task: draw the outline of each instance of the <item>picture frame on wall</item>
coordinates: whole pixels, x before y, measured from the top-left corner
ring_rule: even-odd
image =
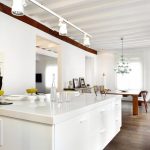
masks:
[[[79,80],[77,78],[73,78],[73,87],[75,88],[79,88]]]
[[[82,88],[86,87],[85,81],[84,78],[80,77],[79,79],[81,89]]]

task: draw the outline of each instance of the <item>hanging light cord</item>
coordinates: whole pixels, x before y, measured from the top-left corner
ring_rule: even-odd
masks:
[[[123,55],[123,38],[121,38],[122,42],[122,61],[124,56]]]

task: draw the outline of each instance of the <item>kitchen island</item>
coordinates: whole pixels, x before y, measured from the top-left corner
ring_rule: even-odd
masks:
[[[71,97],[70,102],[57,103],[55,102],[50,102],[49,95],[47,97],[44,101],[36,100],[33,104],[29,99],[25,99],[21,101],[13,101],[13,104],[8,106],[0,106],[0,150],[102,150],[113,138],[120,130],[122,124],[121,115],[121,96],[117,95],[101,95],[95,96],[95,94],[82,94],[80,95]]]

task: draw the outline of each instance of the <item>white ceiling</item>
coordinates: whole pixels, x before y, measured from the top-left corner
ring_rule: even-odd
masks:
[[[124,36],[124,49],[142,49],[150,47],[150,16],[149,18],[150,10],[150,0],[73,0],[36,0],[57,13],[72,23],[76,25],[93,36],[91,40],[91,48],[95,49],[99,51],[103,49],[106,50],[121,50],[121,42],[120,38]],[[49,27],[55,29],[53,30],[58,30],[58,19],[51,15],[34,5],[29,2],[25,10],[25,14],[41,22]],[[68,27],[69,32],[68,35],[74,39],[82,43],[83,36],[80,32],[75,29],[71,27]],[[11,6],[13,0],[0,0],[2,2],[10,6]]]

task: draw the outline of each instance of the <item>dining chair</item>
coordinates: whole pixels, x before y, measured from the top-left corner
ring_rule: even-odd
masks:
[[[147,99],[148,91],[144,90],[145,91],[141,91],[138,97],[138,102],[140,107],[142,104],[143,102],[144,104],[144,105],[146,113],[147,113],[148,103],[147,105],[148,97]]]
[[[108,91],[112,91],[110,89],[106,89],[105,90],[104,85],[96,86],[98,85],[94,86],[94,92],[96,95],[97,97],[97,93],[100,92],[100,94],[105,94],[106,95]]]

